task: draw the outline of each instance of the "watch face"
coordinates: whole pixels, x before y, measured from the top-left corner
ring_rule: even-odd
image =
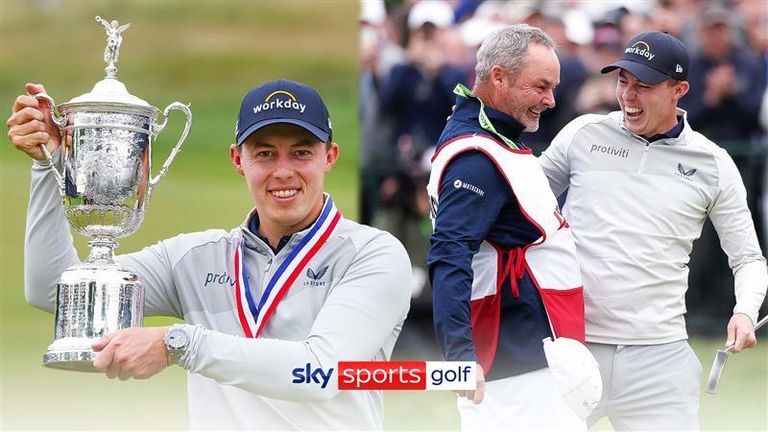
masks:
[[[189,338],[186,332],[182,329],[172,329],[168,334],[166,340],[166,344],[169,349],[180,350],[185,349],[189,342]]]

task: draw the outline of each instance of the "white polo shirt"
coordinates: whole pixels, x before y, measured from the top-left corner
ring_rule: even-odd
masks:
[[[678,137],[649,142],[623,128],[621,111],[606,115],[584,115],[571,122],[559,133],[539,160],[556,196],[569,188],[564,214],[571,225],[582,270],[585,295],[587,341],[612,344],[659,344],[688,338],[684,320],[689,256],[694,241],[700,236],[705,219],[709,217],[717,232],[734,274],[736,304],[733,311],[746,314],[755,322],[768,286],[768,273],[746,200],[746,192],[738,170],[727,152],[690,127],[684,118],[684,129]],[[677,114],[685,117],[685,112],[679,109]]]

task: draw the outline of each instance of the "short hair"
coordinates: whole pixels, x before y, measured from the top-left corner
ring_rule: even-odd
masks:
[[[515,24],[497,30],[490,34],[482,43],[477,53],[477,63],[475,69],[476,81],[480,82],[486,80],[493,66],[497,64],[507,69],[512,77],[516,76],[525,65],[528,58],[528,49],[531,44],[536,44],[555,49],[555,42],[551,37],[539,28],[525,24]]]

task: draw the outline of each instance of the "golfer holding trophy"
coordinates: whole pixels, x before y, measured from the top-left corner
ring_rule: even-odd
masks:
[[[106,77],[95,85],[92,91],[57,106],[52,98],[42,91],[42,86],[29,85],[27,89],[42,107],[47,107],[56,130],[48,132],[54,139],[58,136],[63,146],[57,153],[61,164],[55,162],[44,144],[38,146],[44,158],[35,162],[36,168],[49,170],[56,180],[67,218],[74,229],[89,238],[90,252],[85,262],[73,265],[62,274],[57,286],[55,317],[55,339],[43,357],[43,364],[48,367],[81,371],[96,371],[93,362],[95,355],[91,345],[115,330],[142,325],[144,302],[142,276],[130,268],[113,262],[116,238],[128,236],[137,230],[143,219],[145,209],[152,192],[166,172],[188,135],[192,120],[189,107],[175,101],[161,112],[143,100],[128,93],[126,86],[116,78],[121,34],[130,24],[122,26],[97,17],[107,32],[108,40],[104,56]],[[166,126],[169,113],[173,110],[181,111],[186,117],[186,124],[180,138],[157,175],[152,177],[152,141]],[[21,112],[17,120],[27,120],[29,112]]]
[[[255,205],[239,227],[182,234],[112,260],[115,238],[132,233],[139,225],[150,194],[186,136],[190,114],[184,105],[172,104],[162,112],[129,94],[113,75],[122,33],[128,27],[99,19],[107,33],[107,76],[92,92],[56,107],[40,85],[27,84],[28,95],[18,96],[8,121],[10,142],[33,159],[25,248],[26,302],[45,310],[56,310],[56,338],[43,360],[49,366],[80,370],[95,369],[120,380],[148,378],[173,365],[188,370],[189,426],[196,430],[367,430],[383,428],[383,394],[376,390],[339,391],[335,374],[338,361],[388,361],[410,306],[410,261],[403,247],[391,234],[344,219],[324,187],[324,180],[337,161],[341,146],[333,141],[332,118],[319,92],[308,85],[283,78],[259,84],[245,94],[238,113],[233,105],[232,118],[238,127],[228,150],[235,173],[243,177]],[[172,108],[188,114],[187,129],[158,175],[150,176],[151,141],[161,131]],[[91,255],[79,265],[66,220],[80,232],[91,237]],[[147,314],[181,318],[185,322],[168,327],[140,327],[142,302]],[[52,167],[61,168],[59,185]],[[303,379],[296,371],[313,370]],[[321,384],[311,376],[328,376]],[[64,206],[59,202],[59,190],[63,191]]]

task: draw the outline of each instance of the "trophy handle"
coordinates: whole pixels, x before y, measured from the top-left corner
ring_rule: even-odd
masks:
[[[57,115],[57,107],[53,98],[44,93],[37,93],[39,94],[32,95],[37,99],[46,100],[50,106],[51,119],[58,128],[60,133],[61,146],[64,145],[65,134],[63,133],[66,123],[66,118],[59,113]],[[65,195],[64,176],[55,166],[52,156],[44,144],[40,144],[41,149],[49,165],[48,166],[50,171],[54,176],[59,188],[59,191],[62,197]]]
[[[186,123],[183,131],[177,143],[170,153],[157,176],[151,177],[149,184],[151,188],[154,188],[165,174],[176,156],[179,152],[182,145],[185,142],[190,130],[192,121],[192,114],[189,108],[189,105],[185,105],[179,102],[173,102],[164,109],[163,114],[164,120],[161,124],[157,125],[153,128],[153,134],[157,135],[164,130],[167,124],[169,114],[171,110],[177,110],[182,112],[186,117]]]

